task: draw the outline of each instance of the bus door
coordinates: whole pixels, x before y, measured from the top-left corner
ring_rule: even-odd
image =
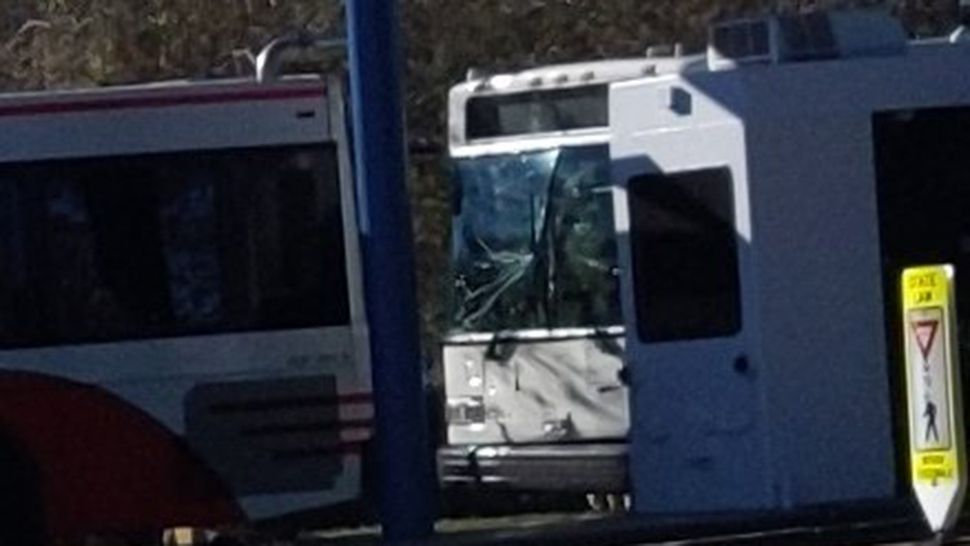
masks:
[[[647,83],[640,89],[632,85],[615,87],[611,99],[611,120],[618,120],[611,146],[613,176],[617,189],[614,194],[621,269],[621,292],[627,335],[627,353],[631,384],[631,434],[630,467],[636,512],[702,512],[763,508],[771,503],[758,356],[755,346],[751,268],[750,230],[742,126],[729,120],[709,121],[670,116],[668,125],[648,107],[647,98],[666,92]],[[704,113],[695,97],[696,115]]]

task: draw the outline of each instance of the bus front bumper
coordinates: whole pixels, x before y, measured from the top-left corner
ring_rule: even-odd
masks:
[[[482,446],[448,446],[439,449],[437,454],[439,479],[444,487],[460,486],[502,488],[529,491],[565,491],[616,493],[628,491],[628,446],[624,443],[599,443],[595,444],[561,444]]]

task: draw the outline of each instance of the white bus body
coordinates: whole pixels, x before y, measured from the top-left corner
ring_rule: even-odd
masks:
[[[952,263],[956,267],[959,315],[970,316],[967,296],[970,285],[970,186],[966,177],[970,130],[970,46],[945,40],[908,44],[898,23],[879,15],[851,12],[742,22],[715,28],[708,66],[682,73],[615,84],[611,91],[612,153],[628,354],[631,378],[631,466],[635,510],[642,512],[711,512],[740,509],[775,509],[906,496],[906,426],[902,400],[902,345],[898,282],[902,268],[927,263]]]
[[[355,499],[361,494],[361,452],[370,435],[373,410],[354,201],[340,81],[303,76],[261,85],[253,81],[184,82],[79,91],[0,95],[0,309],[0,417],[6,437],[37,467],[50,533],[67,533],[227,523],[226,519],[272,517]]]
[[[517,73],[471,79],[451,89],[449,104],[449,148],[454,178],[455,203],[452,252],[453,302],[450,330],[443,341],[447,443],[439,452],[440,478],[444,484],[545,490],[554,489],[594,492],[626,491],[627,389],[623,380],[623,330],[619,310],[611,205],[608,148],[610,133],[607,112],[609,83],[676,69],[684,60],[643,58],[548,66]]]

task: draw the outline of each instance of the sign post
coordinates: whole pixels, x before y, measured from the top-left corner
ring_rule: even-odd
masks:
[[[934,532],[940,533],[952,527],[960,511],[966,487],[966,472],[961,393],[958,365],[956,316],[954,294],[954,268],[948,265],[907,268],[902,275],[902,291],[909,437],[912,486],[929,525]]]

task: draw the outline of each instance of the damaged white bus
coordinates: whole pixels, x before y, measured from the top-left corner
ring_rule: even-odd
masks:
[[[449,146],[453,177],[452,313],[449,332],[443,341],[447,442],[439,451],[439,472],[443,485],[544,491],[553,490],[607,494],[627,491],[626,436],[629,425],[628,394],[623,375],[623,330],[620,312],[609,159],[608,84],[679,68],[683,61],[672,57],[654,59],[646,57],[544,67],[517,73],[471,77],[451,90],[449,108]]]

